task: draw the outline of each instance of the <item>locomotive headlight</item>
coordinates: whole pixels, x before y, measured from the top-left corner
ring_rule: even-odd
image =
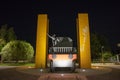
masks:
[[[72,67],[72,61],[70,60],[57,60],[53,62],[53,66],[58,67]]]
[[[67,64],[67,62],[62,60],[61,60],[59,61],[58,62],[59,66],[66,66]]]

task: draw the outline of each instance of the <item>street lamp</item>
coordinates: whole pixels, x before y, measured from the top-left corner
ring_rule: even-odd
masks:
[[[120,43],[118,43],[117,46],[120,47]]]
[[[103,62],[104,61],[103,56],[104,46],[101,46],[101,62]]]
[[[120,43],[117,44],[118,50],[118,54],[116,55],[117,57],[117,62],[120,62]]]

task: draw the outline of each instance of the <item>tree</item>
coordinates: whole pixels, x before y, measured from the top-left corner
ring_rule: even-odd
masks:
[[[99,59],[101,55],[100,52],[101,45],[98,38],[96,34],[91,34],[91,41],[90,39],[91,43],[91,58],[94,59]]]
[[[6,43],[5,36],[6,38],[7,30],[7,25],[2,25],[0,29],[0,52],[1,50],[4,46]]]
[[[104,46],[104,51],[111,51],[110,47],[109,42],[106,36],[102,35],[97,35],[98,37],[99,43],[100,41],[101,46]]]
[[[102,56],[105,62],[106,61],[110,61],[110,59],[112,56],[111,52],[104,52]]]
[[[14,40],[16,40],[16,36],[14,30],[14,29],[15,28],[11,27],[7,30],[6,41],[8,42]]]
[[[0,29],[0,39],[4,39],[5,40],[7,32],[7,24],[3,25],[2,25]]]
[[[8,42],[12,40],[16,40],[16,37],[13,27],[9,27],[9,29],[7,24],[3,25],[2,25],[0,29],[0,52],[1,50],[6,44]]]
[[[0,53],[1,51],[1,50],[4,46],[6,43],[4,39],[0,39]]]
[[[24,41],[16,40],[15,41],[11,41],[6,44],[2,49],[1,52],[3,60],[11,61],[15,61],[18,62],[20,60],[25,61],[29,61],[33,58],[34,52],[34,50],[30,43]]]
[[[108,41],[106,37],[102,35],[99,35],[95,33],[92,33],[91,36],[91,55],[92,59],[101,59],[102,57],[102,53],[103,49],[104,49],[104,53],[105,51],[110,52],[111,51],[109,45],[108,46]],[[101,47],[105,47],[103,48]]]

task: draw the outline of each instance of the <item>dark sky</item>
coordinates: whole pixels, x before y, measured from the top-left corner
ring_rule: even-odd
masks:
[[[95,0],[72,0],[55,0],[53,3],[53,0],[2,0],[0,2],[0,26],[4,24],[7,24],[13,27],[14,27],[15,31],[19,40],[25,40],[29,42],[34,46],[35,46],[36,37],[37,19],[37,15],[41,13],[45,13],[48,14],[48,17],[50,21],[49,28],[50,26],[50,31],[49,29],[50,34],[54,34],[54,33],[58,36],[70,36],[76,43],[76,20],[78,13],[88,13],[89,15],[89,21],[90,31],[91,33],[95,32],[101,35],[103,35],[107,37],[110,44],[111,45],[115,48],[118,42],[119,44],[120,40],[120,6],[119,2],[115,2],[115,0],[107,2],[105,1],[99,0],[101,1]]]

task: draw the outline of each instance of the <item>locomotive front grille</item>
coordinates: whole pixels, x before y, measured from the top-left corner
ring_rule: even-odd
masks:
[[[53,52],[57,52],[61,53],[72,52],[72,47],[53,47]]]

